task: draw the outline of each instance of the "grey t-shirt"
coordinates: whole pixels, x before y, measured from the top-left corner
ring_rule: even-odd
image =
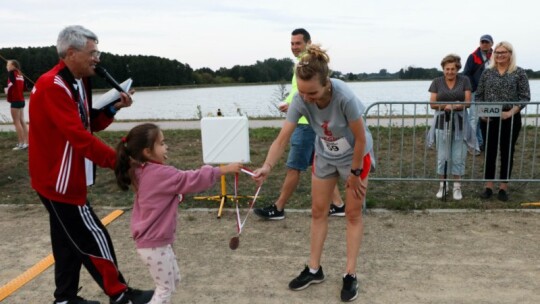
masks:
[[[429,91],[431,93],[437,93],[437,102],[448,102],[465,101],[465,90],[471,90],[471,84],[469,78],[458,74],[456,77],[456,82],[453,88],[451,90],[447,85],[444,76],[438,77],[433,80],[430,86]]]
[[[348,125],[349,121],[355,121],[362,118],[365,108],[362,103],[343,81],[332,78],[332,96],[329,105],[323,109],[319,109],[315,103],[311,103],[305,102],[299,94],[295,95],[288,110],[286,119],[291,122],[296,123],[301,116],[305,116],[316,134],[315,147],[315,152],[318,157],[322,157],[330,163],[337,166],[350,164],[353,155],[354,141],[354,136]],[[364,155],[370,152],[373,146],[373,139],[365,121],[364,122],[366,141]]]
[[[446,83],[444,76],[441,76],[434,79],[431,84],[428,91],[431,93],[436,93],[437,95],[436,102],[456,102],[458,101],[465,102],[465,91],[471,91],[471,84],[468,77],[458,74],[456,77],[456,81],[454,87],[450,89]],[[463,120],[465,111],[454,111],[454,120],[455,122],[453,128],[454,130],[458,129],[461,130],[463,126]],[[445,117],[445,111],[436,111],[436,118],[435,127],[438,129],[444,129]]]

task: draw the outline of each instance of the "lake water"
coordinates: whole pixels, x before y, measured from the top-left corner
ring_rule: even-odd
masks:
[[[281,116],[275,107],[279,93],[279,85],[272,85],[241,86],[223,87],[143,91],[137,92],[134,96],[134,103],[131,108],[120,111],[115,117],[120,120],[155,119],[192,119],[197,118],[198,110],[199,105],[203,116],[215,115],[219,108],[225,116],[236,116],[238,110],[250,117]],[[393,81],[391,82],[353,82],[347,84],[367,106],[373,103],[382,101],[407,102],[413,101],[420,102],[425,102],[429,100],[428,89],[431,81]],[[12,122],[9,110],[9,104],[3,99],[0,103],[0,122]],[[398,113],[411,114],[415,109],[410,105],[403,109],[399,106],[391,109],[386,106],[378,110],[388,113]],[[532,101],[540,101],[540,80],[530,80]],[[425,105],[421,108],[416,108],[417,114],[426,112]],[[100,94],[95,94],[94,98],[99,98]],[[28,107],[26,107],[26,117],[28,117]],[[290,90],[290,85],[286,85],[286,89]]]

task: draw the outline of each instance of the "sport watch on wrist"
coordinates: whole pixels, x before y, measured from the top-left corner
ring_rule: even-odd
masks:
[[[355,169],[351,169],[351,173],[356,176],[360,176],[362,174],[363,170],[362,168],[359,168]]]

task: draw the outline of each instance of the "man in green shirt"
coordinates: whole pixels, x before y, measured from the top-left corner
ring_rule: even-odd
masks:
[[[312,162],[314,148],[315,134],[305,117],[301,117],[290,141],[290,148],[287,163],[287,173],[279,197],[275,203],[263,208],[258,208],[254,210],[255,214],[263,218],[273,220],[279,220],[284,219],[285,215],[284,209],[288,200],[296,189],[299,182],[301,172],[306,170]],[[291,34],[291,51],[297,59],[306,49],[311,42],[310,34],[304,28],[297,28]],[[333,194],[333,201],[331,204],[329,214],[333,216],[345,216],[345,206],[340,195],[337,185]],[[294,71],[291,83],[291,90],[284,102],[280,103],[279,108],[280,111],[286,113],[294,95],[298,92],[295,72]]]

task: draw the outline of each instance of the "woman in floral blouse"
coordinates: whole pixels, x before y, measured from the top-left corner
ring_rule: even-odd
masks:
[[[501,117],[481,117],[481,123],[487,132],[486,142],[485,173],[484,178],[486,182],[481,198],[486,199],[490,198],[493,193],[495,171],[498,149],[501,155],[499,192],[497,197],[501,201],[508,201],[508,181],[511,176],[515,146],[522,124],[520,112],[530,100],[530,91],[529,82],[525,70],[516,65],[516,57],[513,47],[510,43],[503,41],[495,46],[494,57],[488,69],[483,72],[475,96],[477,102],[492,102],[503,103]]]

